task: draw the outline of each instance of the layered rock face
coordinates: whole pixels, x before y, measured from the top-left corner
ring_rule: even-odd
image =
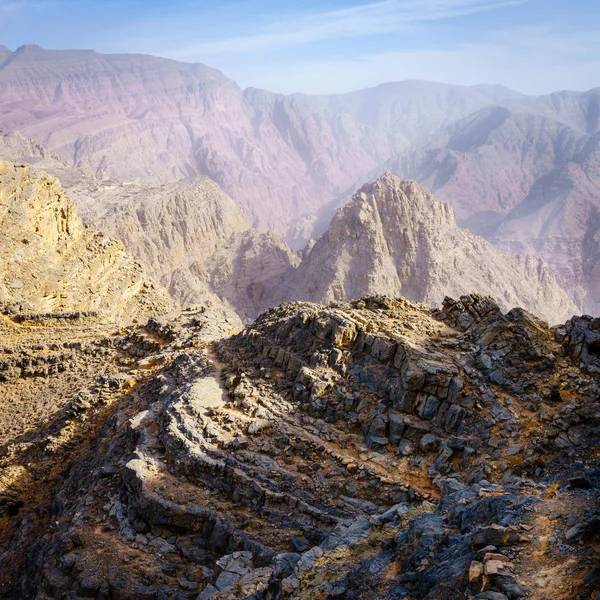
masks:
[[[50,176],[32,173],[27,167],[0,161],[0,302],[5,306],[41,312],[102,311],[113,319],[124,320],[164,313],[174,309],[173,301],[145,275],[140,264],[127,255],[122,244],[83,225],[74,203],[66,198],[58,180]]]
[[[598,108],[600,104],[600,91],[596,89],[585,93],[562,92],[535,99],[521,100],[502,106],[484,109],[449,127],[443,135],[420,150],[402,156],[390,164],[394,172],[417,180],[427,186],[440,198],[452,206],[460,224],[484,236],[505,251],[533,254],[545,260],[555,272],[562,286],[570,290],[579,310],[597,314],[596,254],[593,241],[596,234],[595,216],[598,193]]]
[[[299,258],[280,237],[270,233],[260,234],[251,227],[242,209],[211,180],[201,177],[191,182],[163,186],[156,188],[145,185],[82,180],[70,188],[70,193],[78,203],[86,220],[121,240],[132,254],[146,266],[150,274],[170,292],[172,297],[182,304],[224,305],[245,319],[251,319],[276,302],[270,295],[280,275],[298,264]]]
[[[2,457],[5,476],[0,482],[1,589],[4,597],[185,598],[203,600],[349,598],[476,598],[480,600],[544,599],[549,588],[557,600],[587,599],[600,591],[597,562],[591,549],[597,544],[600,483],[597,453],[600,403],[600,324],[592,318],[575,318],[554,330],[519,308],[504,315],[492,299],[470,294],[457,301],[446,298],[440,311],[407,300],[376,297],[326,307],[295,302],[270,311],[239,334],[221,339],[227,329],[211,314],[185,312],[176,321],[155,320],[115,338],[106,365],[121,365],[122,376],[89,384],[42,433],[26,437],[21,452]]]
[[[197,174],[208,175],[245,208],[254,226],[286,235],[300,217],[309,216],[350,187],[359,185],[367,175],[410,143],[423,141],[427,134],[489,104],[519,95],[503,88],[488,86],[468,88],[416,82],[389,85],[352,94],[327,97],[284,96],[254,89],[243,91],[218,71],[202,65],[191,65],[148,56],[122,55],[102,55],[89,51],[47,51],[35,46],[23,46],[0,62],[0,127],[16,129],[77,166],[91,169],[96,175],[119,179],[146,178],[162,183]]]
[[[600,133],[592,136],[581,152],[570,161],[554,169],[535,183],[526,198],[516,207],[508,213],[491,235],[493,243],[509,252],[527,252],[541,257],[554,268],[563,287],[570,290],[578,306],[586,312],[595,315],[600,313]]]
[[[413,182],[403,181],[388,173],[374,183],[363,187],[348,205],[339,210],[326,233],[316,243],[307,257],[284,286],[288,299],[305,299],[319,302],[355,298],[368,293],[382,293],[401,296],[431,304],[440,304],[446,294],[460,295],[467,289],[474,289],[493,296],[505,308],[521,305],[550,322],[560,322],[576,312],[575,304],[558,284],[550,270],[538,259],[528,256],[512,256],[504,254],[483,239],[457,227],[450,207],[438,201],[424,188]]]

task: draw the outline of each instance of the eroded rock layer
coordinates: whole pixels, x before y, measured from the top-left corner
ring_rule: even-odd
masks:
[[[480,600],[545,599],[549,588],[558,600],[587,599],[600,592],[597,559],[600,472],[597,453],[600,419],[600,324],[594,318],[576,317],[554,329],[519,308],[503,314],[494,300],[477,294],[445,301],[439,311],[402,299],[375,297],[326,307],[305,303],[284,304],[231,338],[210,313],[185,313],[175,321],[154,320],[119,337],[112,360],[127,368],[126,382],[87,386],[92,397],[101,392],[103,402],[76,403],[57,417],[43,439],[29,433],[19,453],[9,452],[2,464],[14,477],[1,491],[3,549],[0,572],[4,597],[247,599],[378,598],[476,598]],[[25,482],[37,472],[43,481],[49,466],[61,476],[41,496],[28,497]],[[77,428],[89,428],[75,451],[65,452],[60,439]]]
[[[93,230],[82,223],[75,204],[66,198],[58,180],[48,175],[32,173],[29,168],[0,161],[0,303],[11,308],[36,312],[102,311],[114,320],[126,320],[164,313],[174,309],[174,302],[145,275],[140,264],[127,255],[121,243]]]

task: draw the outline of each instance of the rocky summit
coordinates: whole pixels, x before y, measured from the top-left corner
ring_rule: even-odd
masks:
[[[544,262],[531,255],[512,255],[503,253],[484,239],[457,227],[451,207],[437,200],[428,190],[412,181],[402,180],[387,172],[373,183],[363,186],[346,206],[338,210],[327,232],[318,239],[298,269],[292,271],[283,287],[287,294],[286,299],[304,299],[320,302],[350,299],[367,294],[382,293],[401,296],[425,303],[439,305],[447,294],[459,296],[466,290],[475,290],[494,297],[504,309],[522,306],[552,323],[563,321],[577,312],[576,306]]]
[[[47,403],[68,396],[40,428],[4,434],[0,484],[0,596],[7,598],[171,598],[197,600],[358,598],[475,598],[479,600],[548,599],[594,599],[600,592],[600,567],[596,559],[600,513],[600,468],[597,451],[600,432],[600,321],[584,315],[552,328],[521,308],[504,313],[491,298],[476,294],[445,300],[438,310],[401,298],[375,296],[326,306],[299,302],[280,305],[237,333],[219,316],[198,308],[171,318],[153,318],[145,324],[92,334],[83,322],[71,323],[74,338],[89,334],[89,342],[72,350],[94,356],[99,366],[90,374],[77,369],[77,357],[61,361],[72,364],[69,393],[60,387],[65,370],[36,371],[39,356],[59,348],[30,346],[28,367],[13,372],[12,385],[26,386],[44,376],[48,380]],[[32,325],[8,316],[4,325],[21,344],[3,349],[5,356],[19,355]],[[39,322],[36,335],[49,334],[50,324]]]

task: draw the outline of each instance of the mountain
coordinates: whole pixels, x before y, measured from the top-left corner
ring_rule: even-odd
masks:
[[[204,177],[156,187],[148,183],[100,180],[77,169],[67,167],[43,149],[14,133],[0,138],[0,151],[14,153],[15,147],[37,171],[38,165],[54,167],[69,181],[69,194],[76,202],[86,222],[122,241],[127,249],[180,305],[204,304],[223,311],[233,321],[240,317],[247,322],[278,303],[300,299],[321,302],[352,299],[370,293],[398,294],[429,304],[439,304],[448,292],[457,295],[473,288],[493,296],[505,309],[519,304],[552,322],[563,320],[577,311],[573,298],[580,298],[569,284],[570,297],[557,284],[554,277],[540,260],[519,254],[536,254],[533,248],[497,240],[507,248],[505,255],[484,240],[457,227],[451,210],[432,196],[426,189],[388,174],[359,191],[348,205],[340,209],[323,236],[300,256],[274,233],[260,233],[251,227],[242,210],[216,183]]]
[[[488,86],[461,87],[422,82],[404,82],[332,97],[285,96],[254,89],[243,90],[216,69],[147,56],[131,55],[103,55],[90,51],[48,51],[36,46],[23,46],[0,62],[0,127],[19,131],[75,166],[112,179],[149,179],[157,183],[171,182],[198,174],[208,176],[245,209],[254,227],[285,235],[296,248],[305,245],[305,232],[293,229],[300,218],[309,217],[351,187],[359,186],[376,168],[412,143],[424,142],[428,134],[485,106],[519,95],[503,88]]]
[[[507,214],[493,231],[490,239],[499,247],[509,252],[527,252],[541,257],[554,267],[564,288],[569,290],[580,308],[592,314],[600,314],[600,134],[594,134],[581,152],[570,161],[555,168],[535,182],[527,196]]]
[[[51,418],[39,428],[8,431],[0,458],[0,595],[4,598],[179,598],[187,600],[308,600],[318,598],[441,599],[474,597],[478,600],[545,599],[550,588],[556,600],[596,597],[600,589],[597,559],[600,465],[598,459],[600,396],[599,320],[581,316],[553,329],[519,308],[503,314],[493,300],[473,293],[458,300],[446,299],[439,311],[401,298],[370,297],[329,307],[296,302],[271,310],[235,336],[209,311],[185,311],[173,320],[161,319],[107,336],[95,344],[77,344],[66,370],[17,369],[9,384],[0,381],[1,389],[26,390],[50,380],[43,404],[54,408]],[[50,322],[36,326],[48,344],[23,345],[28,329],[1,321],[0,325],[17,337],[3,338],[2,351],[9,361],[26,348],[33,365],[61,342]],[[79,361],[97,359],[95,375],[83,372]],[[0,414],[0,433],[10,417],[4,409]]]
[[[244,319],[252,319],[275,302],[270,296],[271,282],[299,262],[299,258],[281,238],[271,233],[259,233],[251,227],[242,209],[212,181],[206,178],[155,187],[139,184],[125,184],[118,182],[99,182],[83,178],[70,188],[70,193],[80,207],[86,221],[120,239],[134,256],[147,267],[149,273],[168,290],[173,298],[183,305],[199,304],[216,306],[225,303]]]
[[[42,312],[101,311],[114,320],[130,320],[173,311],[175,306],[166,293],[145,276],[140,264],[127,255],[121,243],[83,225],[74,202],[66,198],[58,180],[47,175],[31,173],[30,168],[0,161],[0,303],[10,310],[24,310]]]
[[[350,203],[337,212],[327,232],[316,242],[303,262],[283,286],[288,298],[325,302],[355,298],[367,294],[382,293],[400,296],[430,304],[440,304],[446,295],[460,295],[468,288],[494,297],[504,308],[520,305],[551,322],[563,320],[575,313],[575,305],[557,283],[551,271],[538,259],[528,256],[513,256],[502,253],[486,240],[457,227],[450,207],[434,198],[431,193],[414,182],[401,180],[389,173],[359,190]]]
[[[459,295],[472,288],[491,295],[506,308],[521,305],[551,322],[563,320],[576,312],[575,304],[557,284],[554,277],[538,258],[505,255],[485,240],[457,227],[451,209],[437,200],[424,188],[388,174],[359,191],[348,205],[338,211],[327,232],[301,258],[273,233],[261,234],[250,227],[240,208],[210,180],[204,179],[154,188],[110,182],[75,185],[70,190],[86,218],[97,227],[118,238],[165,288],[182,304],[218,304],[224,302],[246,321],[282,302],[300,299],[321,302],[346,300],[373,293],[400,295],[425,303],[439,304],[447,294]]]
[[[585,101],[600,95],[596,90],[583,95],[572,94],[572,100],[580,105],[580,109],[576,114],[574,110],[551,111],[546,107],[547,99],[533,99],[508,106],[497,106],[483,109],[452,125],[432,143],[391,163],[390,169],[401,176],[412,178],[427,186],[443,200],[451,204],[460,223],[466,225],[476,232],[486,232],[526,197],[535,181],[574,157],[582,150],[589,136],[587,123],[592,117],[592,111]]]
[[[453,207],[460,225],[482,235],[505,251],[532,254],[543,259],[555,272],[562,287],[568,290],[581,312],[598,312],[596,274],[598,258],[595,248],[598,177],[597,172],[597,140],[600,129],[600,88],[585,93],[561,92],[538,98],[524,98],[508,102],[504,105],[486,108],[448,127],[437,139],[418,150],[406,153],[391,161],[390,168],[397,174],[412,178],[429,187],[434,193]]]

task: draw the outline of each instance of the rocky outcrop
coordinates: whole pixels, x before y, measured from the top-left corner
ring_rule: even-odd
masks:
[[[127,255],[122,244],[83,225],[74,203],[65,197],[59,182],[55,178],[41,174],[33,174],[28,167],[0,162],[0,303],[12,310],[28,310],[36,312],[101,311],[114,320],[127,320],[167,312],[174,309],[174,304],[165,293],[146,277],[140,264]]]
[[[106,366],[120,363],[126,372],[78,393],[40,438],[30,434],[20,452],[7,453],[0,483],[1,589],[4,597],[55,597],[66,592],[73,598],[151,598],[302,600],[318,597],[441,598],[474,596],[480,600],[543,599],[550,586],[559,600],[589,597],[600,590],[592,548],[597,542],[600,480],[596,452],[599,434],[600,382],[595,369],[598,324],[584,316],[554,330],[520,308],[504,314],[492,299],[475,294],[445,301],[440,311],[406,300],[379,296],[328,306],[294,302],[269,311],[239,334],[225,338],[227,326],[209,312],[185,312],[174,321],[154,320],[113,340]],[[55,476],[33,494],[33,477],[44,478],[51,465]]]
[[[369,293],[381,293],[396,295],[431,304],[439,304],[446,294],[459,296],[467,289],[475,289],[492,296],[506,309],[520,305],[551,322],[558,322],[576,313],[575,305],[557,283],[551,271],[539,260],[530,256],[511,256],[500,252],[485,240],[457,227],[450,207],[438,201],[424,188],[413,182],[403,181],[387,173],[377,181],[362,188],[348,205],[339,210],[326,233],[316,243],[298,270],[292,273],[289,284],[285,285],[286,299],[304,299],[323,302],[354,298]]]

